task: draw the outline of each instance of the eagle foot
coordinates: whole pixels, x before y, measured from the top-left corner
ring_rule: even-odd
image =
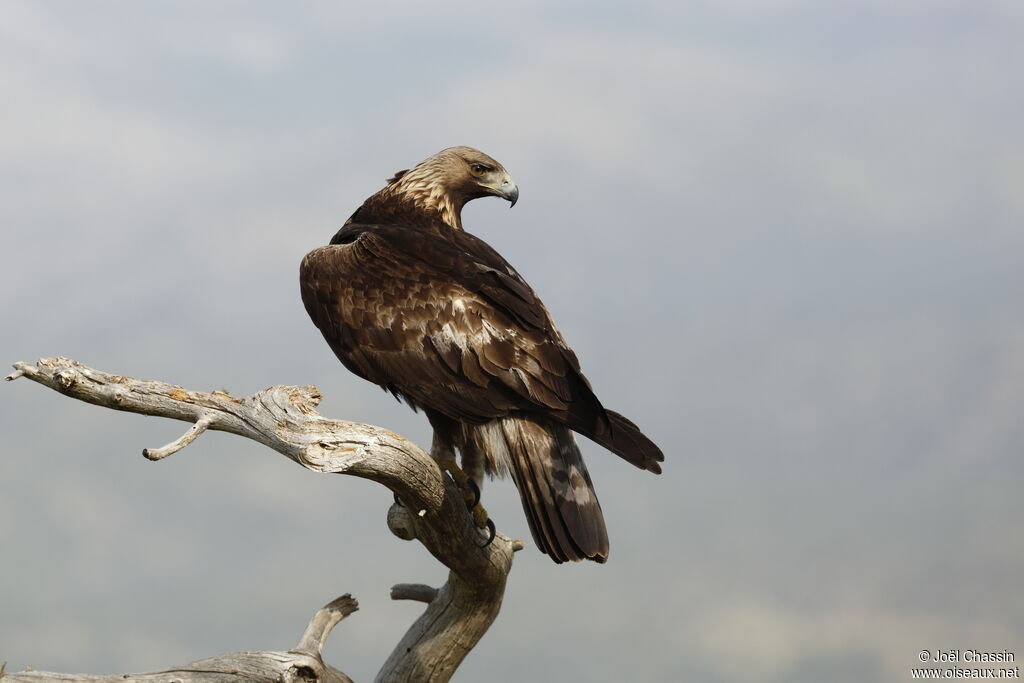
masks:
[[[490,521],[489,515],[484,507],[477,501],[470,509],[475,525],[479,528],[483,528],[487,526]]]
[[[470,510],[475,526],[481,529],[487,528],[488,533],[488,537],[485,543],[481,547],[485,548],[493,541],[496,535],[496,527],[494,523],[490,518],[485,508],[480,504],[479,500],[471,506]],[[479,488],[475,489],[479,494]]]
[[[480,547],[487,547],[494,539],[496,535],[496,528],[494,522],[490,519],[486,510],[480,502],[481,496],[480,488],[472,478],[468,478],[468,484],[473,496],[472,502],[467,501],[467,507],[469,507],[475,524],[479,529],[487,528],[489,535],[487,541]]]
[[[479,486],[472,478],[467,475],[466,484],[466,488],[468,488],[468,495],[466,499],[466,503],[468,508],[472,509],[476,507],[480,504],[481,496],[481,491]]]
[[[480,502],[481,492],[478,484],[458,466],[454,458],[443,459],[439,464],[447,471],[463,493],[465,504],[471,515],[475,526],[481,529],[488,528],[489,536],[487,541],[482,547],[489,545],[493,540],[496,534],[496,529],[487,512]]]
[[[479,488],[467,474],[458,465],[453,457],[439,460],[439,465],[448,472],[462,493],[467,506],[469,508],[473,507],[479,500],[480,493]]]

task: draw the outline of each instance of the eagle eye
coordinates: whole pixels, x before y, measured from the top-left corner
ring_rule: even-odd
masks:
[[[470,163],[470,169],[473,174],[477,176],[482,175],[490,169],[486,165],[479,163]]]

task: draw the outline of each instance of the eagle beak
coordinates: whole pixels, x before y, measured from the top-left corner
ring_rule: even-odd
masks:
[[[516,204],[519,196],[519,191],[517,185],[509,178],[507,176],[502,185],[498,188],[499,196],[510,202],[510,208]]]
[[[514,206],[518,199],[519,195],[518,187],[507,173],[502,172],[501,175],[494,173],[482,181],[478,182],[478,186],[488,194],[502,198],[510,202],[510,206]]]

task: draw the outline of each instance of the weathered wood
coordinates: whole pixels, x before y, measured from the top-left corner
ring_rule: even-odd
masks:
[[[143,450],[145,457],[157,460],[178,452],[208,429],[233,433],[262,443],[308,469],[319,472],[347,474],[373,480],[391,489],[399,501],[388,513],[389,526],[400,539],[417,539],[450,570],[448,582],[441,587],[385,663],[376,681],[446,682],[497,617],[514,552],[523,545],[499,533],[489,545],[483,532],[474,525],[461,492],[430,455],[405,438],[381,427],[324,418],[315,411],[321,397],[316,387],[274,386],[242,399],[223,392],[199,392],[158,381],[141,380],[98,371],[66,358],[40,359],[36,364],[17,363],[8,380],[25,377],[70,397],[109,408],[187,421],[193,425],[182,437],[161,448]],[[280,676],[280,669],[270,666],[265,673],[272,677]],[[111,678],[71,677],[65,680],[115,680]],[[408,597],[400,588],[394,599]],[[417,599],[426,599],[427,593],[419,590]],[[268,653],[240,653],[252,656]]]
[[[37,683],[41,681],[65,681],[79,683],[237,683],[242,680],[270,683],[352,683],[351,679],[340,671],[324,663],[321,656],[322,646],[333,627],[359,607],[351,596],[346,594],[328,604],[315,614],[296,648],[288,652],[271,651],[234,652],[161,671],[133,674],[106,675],[67,674],[41,671],[6,673],[0,667],[0,678],[5,683]]]

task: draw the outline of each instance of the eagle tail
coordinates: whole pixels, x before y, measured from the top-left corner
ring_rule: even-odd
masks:
[[[601,508],[580,451],[571,430],[560,424],[517,418],[500,419],[500,431],[503,442],[498,449],[491,448],[492,458],[496,450],[500,451],[519,491],[521,500],[533,537],[539,548],[556,562],[590,560],[600,563],[607,561],[609,549],[607,532]]]
[[[606,410],[611,428],[609,432],[600,435],[594,440],[637,467],[658,474],[662,473],[660,462],[664,462],[664,455],[658,446],[642,433],[638,426],[622,415],[614,411]]]
[[[589,438],[639,468],[657,474],[662,472],[660,463],[664,461],[664,455],[658,446],[642,433],[638,426],[627,418],[617,412],[605,409],[598,404],[599,411],[587,410],[572,410],[563,419],[570,428]]]

